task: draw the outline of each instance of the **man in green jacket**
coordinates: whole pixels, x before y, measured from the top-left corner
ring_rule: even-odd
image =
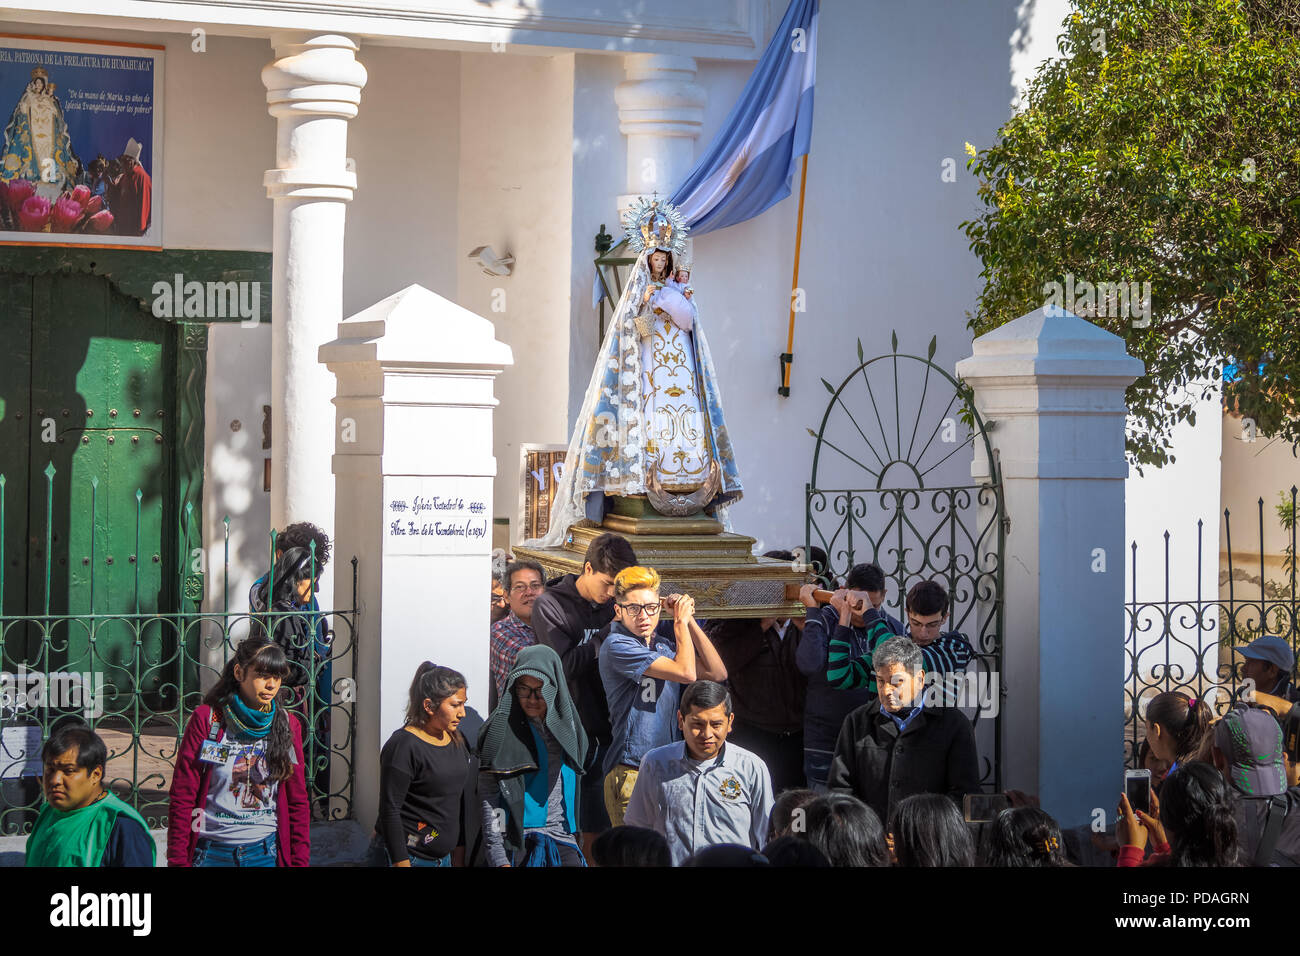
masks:
[[[43,784],[46,801],[26,845],[26,867],[100,867],[155,866],[156,846],[141,815],[134,809],[102,786],[108,751],[102,739],[85,725],[70,723],[55,729],[42,748]]]

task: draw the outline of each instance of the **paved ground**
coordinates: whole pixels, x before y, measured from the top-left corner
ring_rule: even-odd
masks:
[[[312,855],[311,866],[364,866],[369,840],[369,828],[364,829],[355,821],[314,822],[311,826]],[[24,837],[0,837],[0,867],[20,867],[24,865],[24,849],[26,841]],[[166,830],[153,830],[153,834],[158,848],[157,860],[160,867],[165,865]]]

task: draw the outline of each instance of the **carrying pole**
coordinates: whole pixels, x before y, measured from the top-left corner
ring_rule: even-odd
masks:
[[[802,167],[797,220],[796,243],[795,247],[787,342],[787,350],[780,355],[781,383],[777,392],[784,397],[788,397],[790,393],[790,365],[793,360],[793,350],[796,304],[796,297],[798,293],[799,271],[807,170],[809,155],[804,154]]]

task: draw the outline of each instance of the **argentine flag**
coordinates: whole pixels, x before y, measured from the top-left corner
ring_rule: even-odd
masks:
[[[719,135],[670,200],[684,218],[693,237],[750,219],[790,194],[796,159],[809,152],[813,111],[818,0],[793,0]]]

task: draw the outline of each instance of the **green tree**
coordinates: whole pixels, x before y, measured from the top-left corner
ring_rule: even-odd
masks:
[[[1225,387],[1225,401],[1255,422],[1258,433],[1300,442],[1300,79],[1300,0],[1077,0],[1057,45],[1064,57],[1045,62],[1033,80],[1020,111],[1001,128],[996,145],[971,155],[968,165],[980,180],[981,215],[962,225],[983,265],[984,288],[968,324],[977,336],[1042,305],[1069,275],[1079,284],[1067,307],[1126,339],[1129,352],[1146,362],[1146,374],[1128,388],[1128,456],[1138,466],[1169,461],[1169,434],[1175,423],[1193,419],[1194,382],[1218,378],[1225,358],[1237,364],[1239,377]],[[1081,283],[1141,283],[1150,281],[1149,319],[1123,315],[1123,299],[1088,302]]]

